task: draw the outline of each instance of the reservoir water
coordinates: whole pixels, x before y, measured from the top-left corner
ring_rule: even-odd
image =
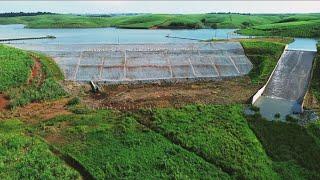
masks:
[[[176,37],[200,39],[200,40],[217,39],[238,38],[247,37],[234,33],[235,29],[178,29],[174,30],[170,29],[128,29],[106,28],[92,28],[70,29],[34,29],[24,28],[24,25],[0,25],[0,39],[28,37],[38,37],[52,35],[56,37],[56,39],[29,40],[25,41],[14,41],[10,43],[49,44],[107,44],[150,43],[171,43],[192,42],[196,42],[194,40],[171,38],[166,37],[167,35]]]

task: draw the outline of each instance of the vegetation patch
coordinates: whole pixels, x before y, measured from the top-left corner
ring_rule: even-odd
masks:
[[[30,137],[24,134],[24,130],[23,125],[20,121],[13,119],[0,122],[0,178],[3,179],[70,179],[79,179],[80,177],[76,171],[65,165],[63,161],[53,155],[50,151],[48,146],[43,142],[39,139],[35,137]]]
[[[276,23],[267,24],[256,26],[251,27],[246,29],[239,30],[238,32],[242,34],[248,35],[265,36],[274,36],[297,37],[320,37],[320,22],[317,18],[317,20],[313,20],[307,19],[309,20],[305,20],[302,18],[300,19],[296,18],[296,19],[292,18],[290,19],[283,19],[283,20]]]
[[[24,51],[19,50],[17,49],[2,45],[0,45],[0,92],[6,91],[10,88],[14,87],[18,87],[27,83],[28,78],[32,67],[34,63],[30,56]]]
[[[39,132],[45,139],[52,140],[51,143],[61,150],[61,152],[71,157],[81,164],[94,177],[98,179],[150,179],[150,177],[158,179],[197,179],[201,178],[208,179],[214,178],[225,179],[229,178],[228,174],[224,173],[218,168],[194,154],[189,152],[178,146],[173,144],[162,136],[137,123],[135,119],[129,115],[121,114],[105,110],[79,115],[74,115],[60,116],[48,121],[39,127]],[[60,139],[54,138],[52,136],[60,137]]]
[[[177,144],[199,155],[208,161],[216,165],[226,172],[228,172],[232,177],[240,179],[272,178],[276,178],[277,174],[273,171],[271,162],[265,153],[261,145],[251,130],[242,114],[243,108],[241,105],[230,105],[226,106],[218,105],[190,105],[180,109],[167,108],[144,112],[142,123],[147,125]]]
[[[310,88],[310,92],[314,95],[318,102],[319,100],[320,102],[320,46],[319,42],[317,48],[318,52],[317,55],[314,61],[313,70],[312,78]]]
[[[310,20],[319,18],[319,14],[303,15],[283,15],[275,14],[271,15],[257,14],[249,14],[215,13],[210,13],[206,14],[190,14],[186,15],[176,14],[144,14],[120,16],[96,16],[74,15],[48,14],[34,14],[37,16],[31,16],[28,14],[13,14],[15,15],[8,14],[8,17],[0,17],[0,24],[24,24],[29,28],[84,28],[107,27],[132,28],[142,28],[146,29],[151,28],[246,28],[275,23],[280,24],[280,22],[290,22],[297,19],[300,20]]]
[[[25,105],[31,102],[55,99],[59,98],[66,95],[66,93],[62,87],[58,82],[64,78],[62,73],[57,65],[49,58],[42,55],[37,54],[2,45],[0,47],[0,68],[4,70],[0,72],[0,92],[4,92],[8,96],[10,100],[9,106],[12,108]],[[35,63],[39,63],[41,67],[36,70],[40,72],[31,72]],[[37,75],[36,77],[33,77],[33,73]]]
[[[297,179],[305,178],[306,179],[319,179],[320,175],[319,171],[320,165],[318,162],[320,161],[320,152],[319,135],[319,124],[313,124],[306,127],[301,126],[295,123],[287,123],[276,121],[269,121],[262,119],[260,115],[248,116],[248,123],[259,139],[268,155],[274,162],[274,168],[282,178]]]
[[[281,55],[282,54],[286,44],[277,42],[272,42],[257,40],[242,40],[241,43],[247,56],[251,61],[253,65],[253,69],[250,71],[249,76],[254,84],[264,84],[267,80],[271,74],[277,63]],[[287,41],[289,40],[288,38]]]

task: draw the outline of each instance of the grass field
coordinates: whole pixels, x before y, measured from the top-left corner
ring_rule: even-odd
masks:
[[[218,168],[192,153],[172,143],[162,136],[137,123],[133,117],[127,115],[104,110],[82,115],[75,115],[61,116],[53,119],[41,125],[40,128],[46,127],[47,131],[39,131],[46,140],[55,139],[52,143],[64,153],[71,156],[84,166],[96,179],[148,179],[152,177],[156,179],[197,179],[202,178],[206,179],[215,178],[227,179],[230,177]]]
[[[320,153],[319,134],[320,129],[318,121],[316,124],[309,124],[306,128],[293,123],[287,123],[263,120],[258,115],[254,116],[248,117],[248,121],[251,127],[259,139],[268,155],[274,162],[274,169],[282,178],[297,179],[320,179],[319,168]]]
[[[39,139],[35,137],[30,137],[24,134],[25,128],[21,122],[14,119],[3,121],[0,122],[0,178],[3,179],[57,179],[55,178],[64,179],[79,179],[80,177],[77,171],[65,165],[63,161],[62,161],[53,154],[51,152],[46,144]]]
[[[276,36],[297,37],[320,37],[320,27],[319,14],[313,15],[315,16],[301,15],[299,16],[297,15],[285,18],[275,23],[266,24],[262,25],[257,25],[246,29],[242,29],[238,31],[239,33],[247,35],[266,36]]]
[[[208,161],[216,165],[236,179],[262,179],[268,177],[272,179],[277,177],[277,174],[273,171],[271,162],[264,151],[260,143],[250,129],[245,119],[242,115],[242,106],[238,105],[223,106],[215,105],[216,106],[209,105],[203,106],[199,105],[195,106],[191,105],[180,109],[160,109],[150,112],[145,113],[152,113],[150,118],[141,119],[142,123],[147,125],[156,131],[165,136],[172,141],[194,152]]]
[[[66,95],[66,93],[58,82],[64,79],[63,75],[58,66],[54,62],[53,60],[45,56],[25,51],[2,45],[0,45],[0,68],[4,70],[0,72],[0,91],[6,95],[10,98],[10,102],[9,107],[13,108],[18,106],[22,106],[27,104],[31,102],[55,99]],[[41,66],[37,73],[38,76],[30,79],[32,70],[35,63],[36,58],[39,62],[40,66]]]
[[[75,159],[85,167],[88,172],[98,179],[111,178],[139,178],[144,179],[149,177],[182,179],[195,178],[211,178],[218,177],[222,179],[238,178],[251,179],[263,179],[267,178],[278,179],[318,179],[320,175],[317,170],[319,165],[317,164],[320,145],[319,123],[311,124],[306,127],[302,127],[293,123],[271,122],[262,119],[258,116],[245,117],[242,113],[244,107],[240,105],[190,105],[179,109],[171,108],[142,111],[138,113],[128,114],[106,110],[92,111],[85,114],[59,116],[39,125],[37,132],[51,144],[57,147],[63,153]]]
[[[286,15],[253,15],[231,14],[197,14],[183,15],[175,14],[171,15],[165,14],[144,14],[142,15],[121,16],[107,17],[94,17],[70,15],[45,15],[33,16],[11,17],[0,17],[0,24],[24,24],[30,28],[79,28],[108,27],[133,28],[243,28],[258,25],[268,24],[282,20]]]

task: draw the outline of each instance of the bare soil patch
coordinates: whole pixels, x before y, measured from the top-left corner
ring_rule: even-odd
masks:
[[[42,83],[44,79],[44,75],[42,71],[42,65],[40,61],[39,57],[37,57],[33,55],[31,55],[31,56],[34,61],[34,65],[31,72],[28,83],[30,84],[34,82],[36,82],[38,85]]]
[[[64,115],[71,114],[71,113],[65,106],[69,99],[65,98],[55,101],[36,103],[32,103],[27,105],[23,107],[19,107],[11,111],[7,110],[1,114],[0,115],[0,119],[6,119],[14,117],[18,118],[27,123],[34,124],[36,124],[42,121],[46,121],[47,120],[55,117],[59,115]]]
[[[4,94],[0,94],[0,111],[4,109],[8,106],[9,102],[9,100]]]
[[[151,108],[178,107],[190,104],[224,104],[243,103],[247,103],[251,96],[255,94],[260,87],[256,85],[251,84],[249,77],[238,78],[218,81],[204,82],[188,83],[166,84],[155,84],[133,85],[129,85],[103,86],[103,92],[99,94],[90,94],[82,96],[84,103],[96,108],[99,107],[122,110],[131,110]],[[73,89],[71,94],[76,94],[81,91]],[[89,91],[89,87],[85,89]]]

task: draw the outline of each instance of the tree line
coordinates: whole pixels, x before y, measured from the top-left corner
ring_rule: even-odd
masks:
[[[55,13],[47,12],[26,12],[28,13],[22,12],[10,12],[8,13],[0,13],[0,17],[11,17],[26,16],[33,16],[42,15],[53,14]]]

